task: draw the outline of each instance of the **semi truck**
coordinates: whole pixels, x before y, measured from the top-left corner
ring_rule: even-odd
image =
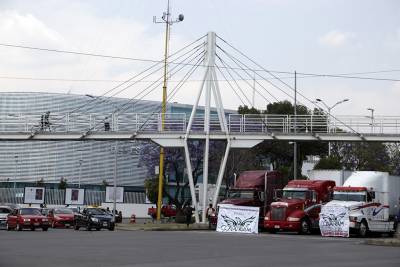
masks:
[[[366,236],[371,232],[376,232],[387,233],[391,235],[395,234],[395,217],[398,212],[400,197],[400,176],[390,176],[387,172],[365,171],[357,171],[350,176],[342,186],[334,188],[333,196],[333,200],[326,204],[321,213],[320,224],[321,224],[321,232],[323,236],[344,236],[348,237],[351,233],[355,233],[362,237]],[[334,218],[335,222],[330,223],[334,209],[341,209],[341,213]],[[336,227],[345,226],[347,229],[333,229]],[[322,229],[325,225],[327,230],[323,232]]]
[[[335,186],[335,182],[330,180],[292,180],[285,186],[283,190],[277,190],[275,198],[278,200],[271,203],[270,209],[266,215],[264,221],[264,228],[269,232],[274,233],[278,231],[294,231],[303,234],[307,234],[314,230],[318,230],[319,226],[319,214],[321,210],[321,206],[331,200],[332,193]]]
[[[223,204],[229,204],[241,206],[251,206],[260,208],[259,222],[259,226],[263,228],[263,221],[265,214],[268,210],[270,204],[273,200],[275,190],[284,188],[283,175],[278,171],[254,170],[249,170],[241,173],[235,181],[234,187],[227,191],[227,198],[220,203]],[[211,225],[217,225],[217,220],[218,216],[217,213],[210,216],[209,219]]]

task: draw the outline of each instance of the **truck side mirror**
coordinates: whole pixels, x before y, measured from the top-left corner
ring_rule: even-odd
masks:
[[[259,198],[261,202],[264,202],[265,200],[265,193],[263,192],[259,192]]]
[[[372,199],[375,199],[375,191],[371,191],[370,194]]]

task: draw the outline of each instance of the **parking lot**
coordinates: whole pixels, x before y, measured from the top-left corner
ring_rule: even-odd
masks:
[[[88,232],[84,230],[76,231],[69,229],[51,229],[47,232],[37,231],[33,232],[29,231],[0,231],[0,266],[119,266],[319,266],[400,266],[400,247],[389,247],[373,246],[360,244],[361,239],[325,238],[318,236],[305,236],[290,234],[267,234],[263,233],[258,235],[224,234],[208,231],[109,231],[105,230]]]

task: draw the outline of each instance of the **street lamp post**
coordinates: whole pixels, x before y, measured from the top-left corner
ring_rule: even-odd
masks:
[[[316,101],[319,102],[320,102],[327,108],[328,112],[327,127],[327,131],[329,134],[331,129],[330,126],[331,110],[338,105],[343,103],[349,101],[347,98],[337,102],[333,105],[332,106],[328,106],[322,99],[317,98]],[[331,142],[328,142],[328,155],[330,158],[331,154]]]
[[[18,163],[18,155],[15,155],[14,157],[15,161],[15,165],[14,180],[13,187],[16,188],[16,179],[17,175]]]
[[[371,117],[370,115],[371,121],[371,133],[375,132],[374,131],[374,113],[375,109],[371,108],[367,108],[367,110],[371,111]]]
[[[165,30],[164,65],[164,73],[163,88],[162,101],[161,124],[161,130],[164,131],[164,125],[166,109],[167,93],[167,84],[168,54],[169,46],[170,30],[170,26],[175,23],[180,22],[184,20],[184,17],[181,13],[176,20],[171,18],[170,7],[170,1],[168,0],[167,5],[167,11],[163,13],[162,20],[158,22],[155,16],[153,18],[153,23],[165,23],[166,27]],[[159,183],[158,187],[157,210],[157,220],[159,221],[161,217],[162,192],[163,185],[164,163],[164,148],[162,147],[160,148],[159,165]]]
[[[79,175],[78,184],[78,188],[80,188],[81,184],[81,177],[82,165],[83,161],[81,158],[79,161]]]

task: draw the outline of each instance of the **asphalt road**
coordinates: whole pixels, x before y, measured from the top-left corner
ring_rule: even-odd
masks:
[[[93,232],[58,229],[49,229],[49,232],[35,231],[12,232],[0,231],[0,267],[37,266],[114,266],[118,267],[127,266],[186,266],[222,266],[226,267],[241,266],[316,266],[320,267],[359,266],[380,266],[384,267],[395,266],[400,266],[400,248],[362,245],[360,239],[324,238],[317,236],[302,236],[286,234],[265,234],[253,235],[223,234],[214,232],[202,231],[167,232],[119,231],[112,232],[104,230],[100,232]]]

